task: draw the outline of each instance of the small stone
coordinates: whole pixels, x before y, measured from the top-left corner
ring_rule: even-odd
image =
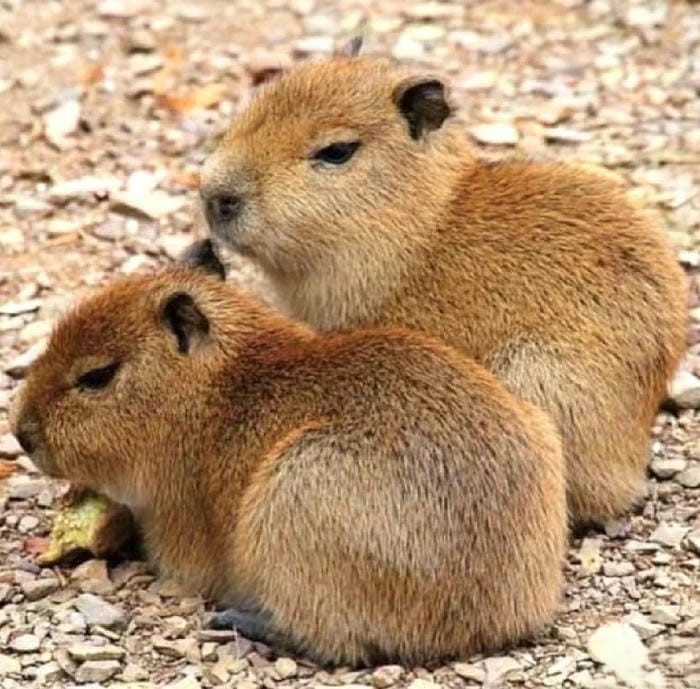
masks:
[[[192,662],[196,662],[200,660],[200,655],[197,640],[192,638],[173,640],[168,640],[161,637],[155,637],[153,640],[153,648],[160,653],[167,656],[175,658],[185,658]]]
[[[700,555],[700,528],[698,528],[689,533],[687,537],[687,542],[691,550]]]
[[[22,666],[19,660],[9,655],[0,654],[0,678],[12,674],[20,674]]]
[[[700,487],[700,466],[697,466],[686,469],[676,476],[676,481],[686,488],[695,488]]]
[[[630,562],[611,562],[603,564],[603,575],[610,577],[621,577],[633,575],[636,571],[635,565]]]
[[[161,56],[156,53],[150,53],[146,54],[142,53],[136,53],[130,57],[129,63],[132,74],[136,76],[143,76],[154,72],[160,69],[163,65],[163,60]]]
[[[224,643],[230,641],[235,641],[238,637],[238,633],[234,630],[225,630],[203,629],[197,633],[198,640],[204,642]]]
[[[120,181],[114,177],[84,176],[85,177],[76,178],[57,183],[48,189],[48,195],[50,199],[61,200],[67,200],[75,198],[88,197],[98,195],[108,195],[109,193],[118,189],[120,185]]]
[[[329,54],[333,51],[334,45],[333,38],[330,36],[310,36],[298,40],[295,44],[295,51],[303,55],[318,54]]]
[[[180,209],[185,203],[184,197],[174,196],[160,190],[156,190],[141,195],[122,191],[114,193],[111,197],[111,209],[116,212],[151,220],[155,220],[171,214]]]
[[[651,609],[651,618],[654,622],[665,625],[675,625],[679,623],[681,619],[678,606],[670,605],[661,605]]]
[[[649,540],[667,547],[675,548],[679,547],[686,534],[690,531],[690,527],[685,527],[675,524],[661,523],[650,536]]]
[[[0,438],[0,458],[8,458],[13,459],[22,454],[22,450],[14,435],[10,433],[4,433]]]
[[[163,686],[162,689],[200,689],[200,682],[194,677],[189,675],[179,680]],[[238,686],[240,689],[240,684]]]
[[[213,642],[203,642],[201,650],[201,657],[203,661],[207,662],[211,662],[217,660],[217,644]]]
[[[138,689],[139,686],[146,689],[145,680],[149,680],[149,672],[140,666],[132,663],[127,663],[121,673],[120,678],[126,683],[131,683],[134,689]],[[121,689],[125,689],[123,686]]]
[[[76,607],[81,614],[85,617],[86,623],[90,626],[101,626],[109,629],[116,628],[120,628],[126,626],[127,620],[125,613],[119,608],[90,593],[85,593],[78,596],[76,603]]]
[[[453,669],[456,674],[463,679],[481,684],[485,681],[486,674],[484,670],[478,666],[470,663],[459,662],[453,665]]]
[[[413,680],[408,686],[408,689],[441,689],[440,685],[434,682],[427,680],[418,678]],[[348,685],[358,687],[363,685]]]
[[[22,634],[12,639],[9,645],[10,649],[19,653],[31,653],[39,650],[40,646],[40,638],[33,634]]]
[[[126,0],[104,0],[98,4],[97,10],[98,14],[101,18],[115,19],[126,19],[135,15],[139,11],[138,4]]]
[[[41,339],[47,338],[50,334],[53,326],[49,321],[38,320],[26,325],[20,332],[18,336],[19,342],[23,344],[31,344]]]
[[[77,130],[80,119],[80,114],[81,110],[79,102],[75,100],[68,100],[49,112],[44,117],[44,132],[47,140],[56,147],[60,149],[65,148],[66,144],[66,137],[73,133]]]
[[[219,661],[212,666],[205,669],[205,678],[212,684],[216,686],[221,685],[229,681],[230,675],[225,662]]]
[[[59,581],[53,576],[51,577],[37,579],[29,582],[25,582],[21,587],[23,593],[28,601],[35,601],[50,595],[59,589]]]
[[[160,238],[160,244],[166,255],[174,261],[178,260],[183,251],[192,243],[193,239],[191,235],[182,233],[184,234],[169,235],[165,235]]]
[[[576,687],[581,687],[590,688],[593,680],[591,675],[588,670],[584,670],[571,674],[567,680],[572,683]]]
[[[545,140],[550,141],[568,143],[581,143],[586,142],[592,139],[592,135],[588,132],[573,129],[569,127],[561,126],[556,126],[552,127],[546,127],[543,132]]]
[[[77,582],[81,591],[101,595],[108,595],[114,591],[115,586],[109,578],[106,562],[102,560],[91,559],[84,562],[74,569],[71,575],[71,580]]]
[[[91,660],[120,660],[125,654],[125,650],[118,646],[110,644],[99,646],[86,643],[77,643],[67,648],[68,652],[72,658],[81,662]]]
[[[282,679],[288,679],[296,676],[298,672],[298,668],[296,662],[290,658],[284,657],[280,657],[275,661],[274,666],[275,671],[277,672]]]
[[[516,127],[511,124],[505,123],[483,123],[474,126],[470,130],[471,136],[481,143],[492,145],[514,145],[518,143],[520,136]]]
[[[485,673],[486,677],[485,684],[491,686],[498,686],[504,682],[513,673],[518,672],[522,669],[520,663],[511,657],[504,656],[498,657],[485,658],[484,663]]]
[[[11,377],[17,379],[23,378],[31,364],[45,351],[47,340],[43,339],[36,343],[8,363],[5,368],[5,372]]]
[[[548,675],[568,677],[576,668],[576,660],[573,658],[568,656],[564,656],[553,663],[547,670]]]
[[[36,671],[36,683],[39,685],[43,685],[52,684],[58,681],[63,677],[64,673],[58,662],[52,661],[39,666]]]
[[[685,469],[687,462],[683,458],[667,459],[656,458],[650,462],[650,468],[652,472],[657,478],[664,479],[669,479]]]
[[[593,659],[611,670],[623,681],[637,677],[642,668],[648,661],[647,651],[638,634],[631,625],[622,623],[610,623],[600,627],[590,636],[587,646],[588,652]]]
[[[47,486],[45,479],[30,479],[25,476],[18,476],[15,480],[13,477],[9,490],[9,498],[13,500],[29,500],[39,495]]]
[[[431,42],[440,40],[445,35],[446,31],[444,27],[439,24],[425,23],[415,23],[407,26],[402,33],[402,36],[409,40],[419,42]]]
[[[121,668],[120,663],[115,660],[91,660],[83,663],[77,670],[75,674],[76,681],[83,683],[98,683],[105,682],[117,673]]]
[[[18,530],[22,533],[27,534],[36,529],[39,524],[39,520],[36,516],[32,515],[24,515],[20,520],[18,526]]]
[[[665,627],[663,625],[654,623],[646,616],[638,612],[634,612],[627,616],[624,621],[632,626],[638,633],[643,641],[657,635],[664,631]]]
[[[655,543],[632,540],[625,543],[625,549],[634,552],[648,554],[657,552],[659,549],[659,545]]]
[[[0,315],[9,316],[15,316],[34,312],[39,310],[42,303],[42,299],[31,299],[18,302],[7,302],[0,306]]]
[[[385,689],[397,683],[402,677],[404,673],[403,667],[398,665],[385,665],[375,669],[371,676],[371,684],[378,689]]]
[[[681,368],[676,374],[670,384],[669,397],[680,409],[696,409],[700,408],[700,378],[688,371]]]

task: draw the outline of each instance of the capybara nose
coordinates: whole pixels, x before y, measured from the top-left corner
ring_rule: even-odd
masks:
[[[35,448],[35,444],[30,435],[30,434],[25,431],[19,430],[16,435],[17,440],[24,451],[28,455],[32,453]]]
[[[205,211],[210,227],[227,223],[234,219],[241,207],[241,197],[233,195],[217,195],[209,198],[205,201]]]

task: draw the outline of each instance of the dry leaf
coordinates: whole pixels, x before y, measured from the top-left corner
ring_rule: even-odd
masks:
[[[226,87],[224,84],[214,83],[198,88],[193,91],[187,93],[161,94],[158,99],[159,103],[175,112],[181,113],[200,108],[207,108],[217,104],[221,101],[226,91]]]
[[[0,460],[0,479],[4,479],[12,475],[17,470],[17,466],[15,462],[9,461]]]
[[[198,189],[200,182],[199,175],[199,171],[195,170],[183,170],[174,174],[173,180],[175,183],[189,189]]]
[[[77,76],[78,82],[84,85],[99,83],[104,79],[105,74],[103,65],[98,63],[94,63],[83,66],[79,70]]]
[[[23,541],[22,547],[24,552],[28,554],[37,556],[45,552],[49,544],[49,539],[41,537],[29,537]]]

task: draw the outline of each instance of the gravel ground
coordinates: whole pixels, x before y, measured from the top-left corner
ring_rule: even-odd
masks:
[[[196,2],[0,0],[0,458],[0,512],[0,688],[46,686],[197,687],[325,686],[495,687],[700,687],[700,288],[700,4],[686,1],[566,0],[494,0],[475,2],[269,0],[254,2],[207,0]],[[364,22],[369,50],[429,64],[449,76],[464,123],[485,151],[498,155],[512,151],[598,163],[629,182],[637,195],[660,212],[691,282],[689,353],[672,388],[676,411],[658,415],[646,500],[636,512],[605,531],[572,539],[566,566],[566,593],[554,625],[528,645],[438,668],[385,667],[361,672],[323,671],[301,659],[277,658],[266,648],[229,633],[202,630],[205,606],[169,582],[155,580],[142,563],[89,560],[75,569],[40,570],[34,563],[64,487],[39,475],[9,434],[6,408],[26,365],[42,348],[52,320],[80,293],[117,275],[167,262],[204,229],[196,199],[197,170],[212,139],[236,112],[257,82],[293,61],[330,52],[334,36],[349,34]],[[243,278],[256,278],[242,265]]]

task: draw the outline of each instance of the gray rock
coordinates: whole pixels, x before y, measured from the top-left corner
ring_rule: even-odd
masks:
[[[28,601],[33,601],[38,600],[52,594],[59,589],[59,582],[54,576],[46,578],[42,578],[22,584],[21,589]]]
[[[83,616],[89,626],[93,626],[97,625],[108,628],[123,628],[127,623],[127,618],[123,610],[107,602],[95,595],[90,593],[83,593],[76,600],[76,607]]]
[[[634,564],[630,562],[608,562],[603,564],[603,575],[610,577],[621,577],[633,575],[636,571]]]
[[[484,666],[486,678],[485,683],[490,686],[498,686],[515,673],[520,671],[522,668],[519,662],[513,658],[506,656],[500,657],[491,657],[484,660]]]
[[[99,646],[87,643],[77,643],[67,648],[68,652],[72,658],[82,662],[92,660],[120,660],[125,654],[125,650],[117,645],[109,644]]]
[[[21,533],[26,534],[36,529],[39,524],[39,519],[33,515],[29,514],[23,516],[20,520],[18,524],[18,529]]]
[[[10,655],[0,654],[0,678],[12,674],[19,674],[21,671],[21,664],[18,659],[11,656]]]
[[[375,669],[371,676],[371,684],[378,689],[385,689],[397,683],[402,677],[404,673],[404,667],[397,665],[386,665]]]
[[[484,682],[486,675],[484,669],[474,664],[462,662],[458,662],[453,664],[453,669],[456,674],[463,679],[481,684]]]
[[[24,377],[28,369],[35,360],[44,352],[47,343],[47,339],[42,339],[37,342],[5,365],[5,371],[9,376],[16,379],[20,379]]]
[[[161,689],[200,689],[200,682],[194,677],[189,675],[179,680],[166,685]]]
[[[109,578],[106,561],[92,559],[80,564],[71,574],[71,580],[77,582],[79,587],[82,592],[100,595],[108,595],[114,591],[115,586]]]
[[[695,409],[700,408],[700,379],[691,372],[682,369],[677,372],[670,385],[669,396],[678,407],[684,409]]]
[[[0,458],[8,458],[13,459],[22,454],[22,450],[17,441],[14,435],[10,433],[6,433],[0,436]]]
[[[298,672],[298,667],[295,661],[287,657],[279,657],[274,664],[274,668],[278,675],[283,679],[288,679],[296,676]]]
[[[648,662],[648,653],[637,632],[631,625],[620,623],[611,623],[599,627],[590,637],[587,644],[587,649],[591,657],[611,670],[623,681],[638,677],[643,667]]]
[[[192,638],[175,640],[173,641],[165,639],[161,637],[153,637],[153,646],[156,651],[164,655],[175,658],[186,658],[192,662],[199,662],[200,656],[197,640]]]
[[[679,547],[686,534],[690,531],[690,527],[684,527],[677,524],[665,523],[661,523],[650,536],[649,540],[667,547],[675,548]]]
[[[12,639],[9,645],[10,649],[19,653],[27,653],[36,652],[41,646],[39,637],[33,634],[22,634]]]
[[[9,316],[15,316],[29,313],[37,311],[40,308],[42,301],[41,299],[31,299],[19,302],[7,302],[1,305],[0,306],[0,315]]]
[[[57,662],[51,661],[38,667],[36,671],[36,682],[40,685],[52,684],[60,680],[64,675],[63,671]]]
[[[685,487],[690,488],[695,488],[700,487],[700,466],[696,466],[687,469],[683,471],[676,476],[676,480]]]
[[[690,532],[687,537],[687,542],[690,549],[696,553],[700,554],[700,527]]]
[[[650,466],[651,471],[657,478],[664,479],[669,479],[685,469],[687,461],[681,458],[667,459],[656,458],[651,461]]]
[[[12,478],[9,482],[9,488],[8,495],[11,500],[27,500],[35,497],[48,487],[45,479],[29,479],[25,476],[18,476]]]
[[[653,622],[666,625],[677,625],[680,621],[679,607],[672,605],[661,605],[654,607],[651,611],[651,618]]]
[[[77,670],[75,674],[76,681],[83,683],[98,683],[105,682],[116,674],[121,668],[120,663],[115,660],[91,660],[83,663]]]
[[[441,685],[431,681],[419,678],[414,680],[408,685],[408,689],[441,689]],[[359,689],[363,685],[348,685]]]
[[[654,623],[646,616],[638,612],[634,612],[627,616],[624,621],[632,626],[643,640],[648,639],[659,634],[665,630],[664,625]]]

